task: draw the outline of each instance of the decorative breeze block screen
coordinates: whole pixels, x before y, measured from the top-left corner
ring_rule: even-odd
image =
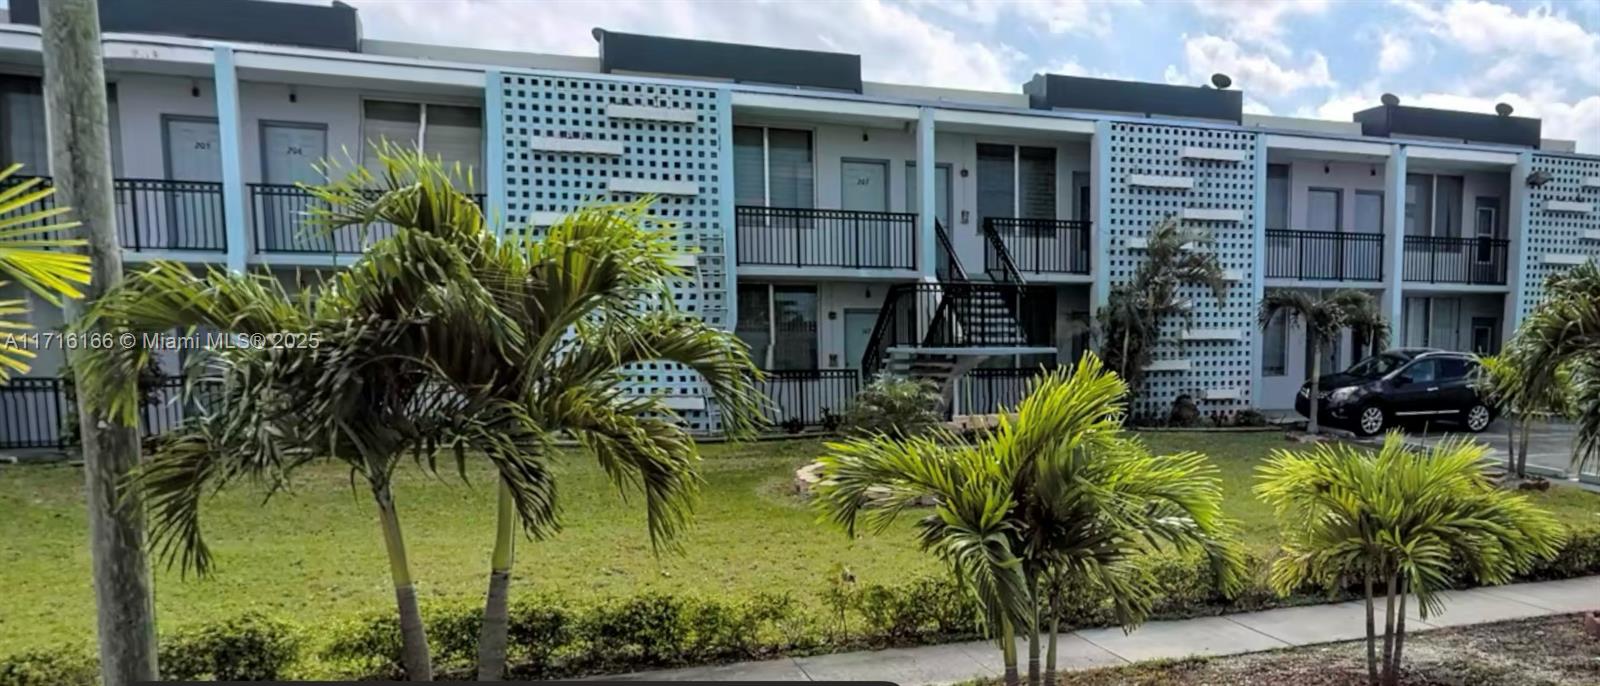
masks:
[[[1153,356],[1158,368],[1146,372],[1144,387],[1130,409],[1137,413],[1165,413],[1178,395],[1189,394],[1204,412],[1228,412],[1253,406],[1251,337],[1255,335],[1255,304],[1252,300],[1253,241],[1255,218],[1255,133],[1136,123],[1114,123],[1110,135],[1108,258],[1109,280],[1114,285],[1129,282],[1145,256],[1143,248],[1154,226],[1169,216],[1180,217],[1182,227],[1206,231],[1214,241],[1203,249],[1214,252],[1232,278],[1220,303],[1205,286],[1183,286],[1180,296],[1192,304],[1190,318],[1174,317],[1165,322]],[[1155,187],[1132,183],[1150,177],[1192,178],[1192,187]],[[1216,153],[1199,156],[1194,149]]]
[[[1520,316],[1525,318],[1543,299],[1544,280],[1551,274],[1569,269],[1571,260],[1580,257],[1600,260],[1600,160],[1551,155],[1533,155],[1532,170],[1549,175],[1549,181],[1540,187],[1528,187],[1523,179],[1512,179],[1514,191],[1529,193],[1528,223],[1522,259],[1525,270],[1521,286],[1525,295],[1521,302]],[[1552,202],[1575,206],[1587,206],[1588,212],[1551,210]]]
[[[724,175],[730,172],[721,156],[720,129],[731,114],[719,106],[716,90],[668,84],[507,73],[502,76],[499,92],[486,95],[500,98],[504,119],[500,133],[505,143],[505,215],[508,227],[525,228],[535,239],[541,234],[539,224],[590,203],[628,201],[648,192],[660,193],[650,211],[674,226],[676,243],[684,250],[697,253],[689,278],[672,284],[673,304],[681,311],[697,315],[713,326],[726,326],[725,279],[730,277],[723,242],[723,208],[719,201]],[[713,409],[691,409],[709,405],[698,375],[676,364],[647,364],[629,370],[640,391],[668,394],[692,430],[710,432],[720,429]]]

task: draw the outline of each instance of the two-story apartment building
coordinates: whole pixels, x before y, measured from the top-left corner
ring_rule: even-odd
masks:
[[[1040,365],[1071,361],[1089,345],[1092,314],[1141,262],[1152,226],[1170,217],[1205,232],[1228,277],[1224,299],[1196,286],[1185,291],[1190,312],[1165,328],[1137,408],[1161,412],[1180,393],[1195,397],[1204,412],[1289,408],[1309,366],[1302,336],[1279,323],[1257,327],[1256,304],[1267,289],[1365,288],[1380,298],[1400,344],[1492,352],[1539,299],[1543,277],[1600,255],[1600,157],[1575,154],[1571,143],[1541,139],[1540,121],[1506,112],[1455,112],[1382,102],[1344,122],[1245,115],[1241,90],[1039,75],[1011,93],[864,82],[856,55],[703,42],[595,30],[598,58],[507,52],[364,39],[352,7],[218,0],[186,13],[152,0],[127,0],[102,7],[121,237],[131,263],[162,257],[238,270],[266,268],[292,282],[349,263],[383,227],[336,236],[307,235],[300,216],[311,200],[296,184],[318,180],[320,159],[370,165],[372,140],[406,141],[471,169],[486,211],[529,235],[583,204],[656,196],[655,213],[673,223],[692,275],[674,287],[676,306],[738,333],[770,375],[777,418],[820,422],[824,407],[839,412],[863,378],[887,370],[949,382],[958,412],[982,412],[1015,397],[1022,378]],[[12,0],[8,23],[0,24],[0,157],[48,176],[36,3]],[[659,365],[636,370],[640,391],[666,393],[695,428],[715,432],[718,420],[692,373]],[[15,394],[0,402],[0,426],[53,421],[20,417]],[[1330,369],[1363,355],[1350,341],[1328,352]],[[46,352],[34,374],[52,376],[61,362]],[[39,326],[59,326],[60,313],[37,307]]]

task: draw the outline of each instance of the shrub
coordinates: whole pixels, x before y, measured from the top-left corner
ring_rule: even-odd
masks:
[[[95,658],[78,648],[63,646],[56,649],[31,651],[0,657],[0,686],[93,686],[99,683],[100,674]]]
[[[595,606],[577,622],[577,636],[587,647],[580,664],[585,668],[642,667],[668,665],[680,660],[688,641],[687,625],[684,619],[684,602],[678,598],[662,594],[650,593],[621,601]]]
[[[560,649],[572,642],[572,617],[568,610],[547,598],[513,600],[508,609],[508,662],[519,663],[512,673],[517,679],[545,679],[558,675],[553,661]]]
[[[909,436],[922,432],[941,422],[940,409],[942,398],[937,386],[932,381],[884,375],[879,377],[859,392],[842,422],[846,432],[859,435],[883,434]]]
[[[1537,563],[1529,572],[1518,578],[1521,580],[1557,580],[1589,575],[1600,574],[1600,527],[1580,527],[1569,529],[1567,542],[1554,559]]]
[[[285,675],[298,659],[300,638],[295,629],[285,622],[267,617],[257,612],[250,612],[235,618],[179,631],[162,638],[159,645],[158,661],[163,679],[188,681],[206,679],[222,681],[256,681],[277,679]]]

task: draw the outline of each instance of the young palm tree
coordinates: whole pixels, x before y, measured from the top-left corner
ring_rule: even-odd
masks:
[[[1310,293],[1296,290],[1275,290],[1264,295],[1258,310],[1258,324],[1264,330],[1275,318],[1285,317],[1288,328],[1304,327],[1311,358],[1308,433],[1319,432],[1319,403],[1321,368],[1321,348],[1332,345],[1344,330],[1357,323],[1364,338],[1376,341],[1388,341],[1388,326],[1378,309],[1375,299],[1365,292],[1342,288],[1323,300]]]
[[[79,298],[83,295],[77,287],[90,283],[90,264],[87,255],[65,249],[86,245],[86,240],[58,237],[79,226],[79,222],[57,222],[53,220],[70,211],[67,207],[39,208],[56,191],[40,178],[17,179],[16,175],[23,165],[14,164],[0,170],[0,271],[8,280],[0,282],[0,288],[13,281],[52,305],[60,306],[63,298]],[[31,324],[12,318],[29,312],[24,299],[0,300],[0,332],[6,333],[0,340],[0,383],[16,374],[26,374],[30,369],[35,347],[16,333],[32,330]]]
[[[668,308],[652,313],[650,305],[671,302],[668,283],[686,276],[677,266],[668,228],[648,228],[647,200],[621,207],[585,209],[554,224],[540,240],[515,239],[507,248],[481,226],[441,225],[425,208],[469,202],[457,189],[462,179],[419,153],[380,146],[385,173],[380,179],[358,167],[340,181],[313,190],[326,204],[317,219],[328,230],[380,221],[460,244],[471,274],[492,291],[512,337],[493,327],[464,327],[455,335],[480,338],[483,355],[441,369],[451,380],[522,408],[545,442],[562,433],[577,438],[599,460],[620,491],[643,491],[649,533],[655,545],[669,544],[691,510],[698,483],[693,467],[698,455],[696,444],[661,397],[627,393],[628,369],[642,363],[677,363],[698,374],[710,390],[725,432],[736,437],[749,433],[762,416],[756,369],[742,343],[729,332],[709,327],[700,318]],[[519,515],[510,487],[500,486],[496,534],[479,648],[479,679],[500,679],[505,673],[509,587]],[[544,536],[560,525],[553,507],[531,532]],[[479,216],[465,213],[457,221],[477,222]]]
[[[1573,460],[1575,472],[1600,464],[1600,263],[1592,260],[1551,277],[1545,283],[1546,300],[1530,314],[1507,345],[1501,356],[1516,372],[1517,383],[1510,390],[1516,400],[1565,397],[1572,415],[1577,417]]]
[[[1188,309],[1179,295],[1180,287],[1189,284],[1199,284],[1206,287],[1219,301],[1224,298],[1227,285],[1223,268],[1213,253],[1196,249],[1210,244],[1212,240],[1208,234],[1183,228],[1175,217],[1168,217],[1153,227],[1145,251],[1147,259],[1139,265],[1130,281],[1113,287],[1108,294],[1107,304],[1098,312],[1104,343],[1101,347],[1107,363],[1131,388],[1137,389],[1142,383],[1145,367],[1149,362],[1162,325],[1171,316],[1188,314]]]
[[[1138,625],[1148,613],[1155,590],[1135,562],[1157,544],[1211,553],[1224,588],[1236,589],[1242,564],[1239,550],[1225,535],[1229,527],[1221,513],[1220,481],[1214,467],[1195,452],[1153,457],[1139,441],[1120,437],[1127,385],[1089,352],[1073,370],[1056,370],[1037,377],[1013,420],[1003,413],[998,426],[970,444],[941,429],[910,438],[879,436],[828,444],[815,503],[822,513],[854,535],[861,526],[879,532],[903,512],[931,494],[937,504],[919,522],[921,545],[944,560],[978,600],[988,626],[1000,643],[1008,684],[1018,684],[1015,636],[1030,635],[1029,682],[1039,683],[1039,631],[1049,625],[1049,675],[1054,676],[1055,633],[1060,630],[1059,604],[1046,602],[1040,587],[1089,583],[1106,594],[1124,627]]]
[[[1441,592],[1462,572],[1482,584],[1503,583],[1538,560],[1553,558],[1564,542],[1564,530],[1555,519],[1514,492],[1498,489],[1487,479],[1481,461],[1487,448],[1469,440],[1449,439],[1424,452],[1410,449],[1399,432],[1392,432],[1376,452],[1345,444],[1322,444],[1307,452],[1277,451],[1258,471],[1257,495],[1274,507],[1283,526],[1283,554],[1274,561],[1269,579],[1276,590],[1285,595],[1308,583],[1335,589],[1350,580],[1360,579],[1365,595],[1369,685],[1398,683],[1404,646],[1407,596],[1415,596],[1420,616],[1425,619],[1443,610]],[[1375,594],[1381,589],[1387,594],[1381,658],[1377,644]]]
[[[1525,478],[1532,423],[1537,419],[1568,418],[1576,415],[1571,403],[1574,386],[1570,368],[1559,369],[1554,377],[1555,383],[1534,388],[1541,395],[1535,396],[1524,392],[1526,379],[1519,368],[1505,355],[1478,357],[1479,373],[1474,383],[1481,395],[1507,418],[1507,453],[1506,474],[1518,478]]]

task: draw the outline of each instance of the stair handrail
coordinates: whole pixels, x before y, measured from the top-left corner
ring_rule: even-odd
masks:
[[[897,312],[900,300],[908,289],[914,288],[914,284],[896,284],[891,286],[885,295],[885,299],[862,357],[860,369],[864,381],[868,381],[879,372],[885,352],[892,341],[885,341],[892,320]]]
[[[996,275],[994,270],[988,270],[986,264],[986,271],[996,283],[1008,283],[1020,286],[1027,284],[1025,280],[1010,254],[1010,250],[998,234],[993,217],[985,217],[982,226],[982,231],[991,249],[995,251],[1001,265],[1000,274]]]
[[[970,281],[969,277],[961,263],[948,234],[940,221],[935,219],[935,230],[938,246],[944,250],[944,265],[950,277],[957,281]]]

